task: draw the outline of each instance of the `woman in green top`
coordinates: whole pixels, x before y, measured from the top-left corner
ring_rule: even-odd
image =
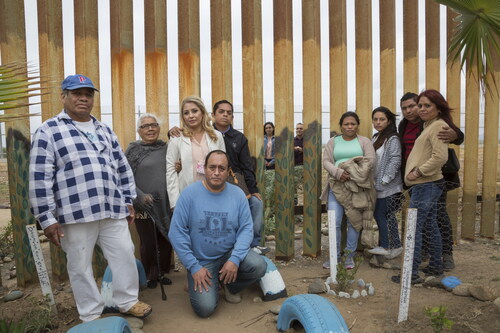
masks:
[[[366,157],[370,165],[369,170],[374,166],[375,160],[375,152],[370,139],[359,135],[357,133],[360,122],[358,115],[354,112],[346,112],[341,117],[339,123],[342,134],[334,137],[330,139],[325,148],[323,155],[323,167],[328,171],[328,180],[327,185],[322,194],[321,199],[328,202],[328,210],[335,210],[335,219],[337,235],[336,241],[337,245],[337,258],[340,259],[341,250],[340,246],[341,224],[344,212],[344,208],[337,199],[331,188],[337,182],[345,182],[351,180],[351,176],[349,172],[339,167],[343,163],[355,157]],[[354,268],[354,262],[353,258],[358,242],[360,227],[355,228],[348,219],[347,221],[348,228],[347,235],[347,245],[345,250],[348,255],[345,262],[345,266],[348,270]],[[330,267],[329,260],[323,264],[324,269]]]

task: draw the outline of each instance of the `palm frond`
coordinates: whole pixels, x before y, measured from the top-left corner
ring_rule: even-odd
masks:
[[[460,66],[462,70],[467,63],[467,74],[472,75],[474,67],[478,76],[477,79],[481,84],[484,89],[488,89],[491,93],[495,92],[498,94],[497,84],[495,80],[494,69],[494,59],[500,57],[500,0],[434,0],[439,3],[445,5],[459,14],[456,19],[457,24],[448,50],[448,54],[452,61],[460,61]],[[491,87],[495,87],[494,91]]]

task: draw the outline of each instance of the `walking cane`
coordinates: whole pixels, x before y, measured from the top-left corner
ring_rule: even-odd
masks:
[[[167,297],[164,288],[162,280],[162,277],[160,265],[160,253],[158,245],[157,235],[156,222],[152,214],[148,209],[147,212],[150,217],[153,224],[153,229],[155,245],[156,253],[156,259],[158,271],[158,282],[159,282],[162,295],[162,299],[163,301],[167,300]]]

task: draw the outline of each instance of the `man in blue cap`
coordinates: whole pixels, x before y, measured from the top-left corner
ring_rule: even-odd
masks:
[[[62,112],[44,122],[34,134],[30,156],[30,187],[29,196],[33,214],[42,227],[49,240],[64,250],[67,257],[67,268],[80,319],[85,322],[100,318],[104,304],[93,276],[92,265],[92,254],[96,243],[101,247],[113,274],[113,300],[122,313],[141,318],[148,316],[152,311],[150,306],[138,300],[138,274],[134,256],[134,248],[127,224],[134,222],[134,210],[131,202],[136,196],[136,192],[133,174],[120,146],[115,133],[105,124],[99,121],[91,115],[96,89],[90,79],[83,75],[70,75],[63,81],[61,98],[64,108]]]

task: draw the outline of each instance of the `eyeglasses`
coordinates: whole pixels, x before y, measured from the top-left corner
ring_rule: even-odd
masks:
[[[152,128],[154,129],[158,127],[160,125],[157,123],[151,123],[147,124],[144,124],[138,127],[141,129],[147,129]]]

